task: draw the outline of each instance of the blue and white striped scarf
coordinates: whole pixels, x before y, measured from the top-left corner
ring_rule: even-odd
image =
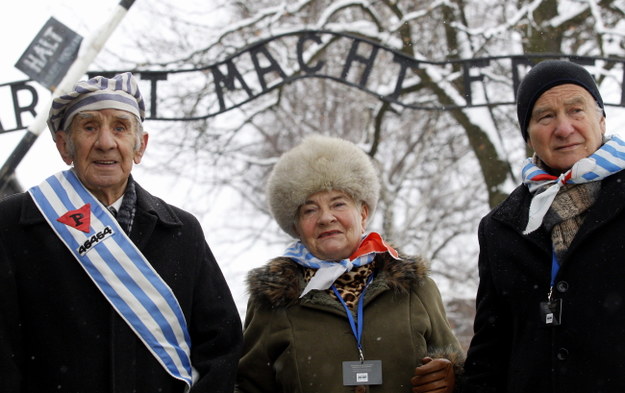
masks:
[[[183,312],[172,290],[127,236],[113,216],[82,184],[71,169],[49,177],[39,185],[28,190],[37,206],[52,229],[88,274],[98,288],[113,307],[128,324],[168,373],[187,384],[187,391],[197,378],[197,373],[191,365],[190,354],[191,341]],[[79,211],[88,227],[80,229],[63,222],[62,217],[74,211]]]
[[[351,260],[348,258],[337,261],[328,261],[319,259],[312,254],[300,240],[296,241],[289,246],[282,256],[290,258],[300,265],[317,270],[301,294],[300,298],[313,289],[322,290],[330,288],[337,278],[346,272],[351,271],[353,267],[363,266],[372,262],[377,254],[383,252],[387,252],[395,258],[399,258],[397,252],[391,247],[384,242],[379,234],[373,231],[369,235],[363,236],[358,249]]]
[[[528,224],[523,234],[528,234],[536,230],[542,225],[543,219],[561,187],[565,184],[579,184],[596,181],[600,181],[613,174],[625,169],[625,141],[613,135],[606,137],[605,143],[591,155],[576,162],[572,168],[557,177],[552,175],[541,169],[534,163],[532,158],[528,158],[522,170],[523,183],[528,187],[533,196],[530,206]]]

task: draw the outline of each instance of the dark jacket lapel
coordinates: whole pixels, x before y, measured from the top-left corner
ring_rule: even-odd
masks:
[[[135,214],[133,228],[130,237],[140,250],[142,249],[150,238],[159,220],[164,226],[177,227],[182,226],[182,223],[170,206],[160,199],[151,195],[137,183],[135,183],[137,195],[137,209]]]
[[[525,185],[520,185],[512,192],[506,200],[493,210],[492,215],[493,219],[501,222],[511,227],[516,232],[548,253],[551,253],[551,245],[550,236],[542,226],[538,229],[526,235],[522,234],[528,223],[529,207],[531,200],[531,195],[528,189]]]

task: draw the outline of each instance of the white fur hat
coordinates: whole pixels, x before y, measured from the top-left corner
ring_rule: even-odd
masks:
[[[369,156],[361,149],[351,142],[339,138],[317,135],[313,135],[305,138],[302,143],[284,154],[275,165],[268,179],[267,194],[271,213],[281,228],[292,237],[297,238],[294,225],[299,207],[304,204],[309,196],[320,191],[336,190],[345,192],[357,201],[365,202],[369,209],[369,216],[373,215],[377,205],[380,189],[380,185],[377,173]]]

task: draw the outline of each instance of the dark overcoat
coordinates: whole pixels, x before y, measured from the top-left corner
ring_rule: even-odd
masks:
[[[623,393],[625,389],[625,170],[602,180],[600,193],[564,257],[553,288],[553,297],[562,301],[561,326],[547,326],[540,312],[540,303],[546,301],[549,292],[552,261],[552,247],[549,233],[543,227],[528,235],[522,234],[527,222],[531,197],[526,186],[520,186],[500,205],[484,218],[479,227],[480,256],[479,261],[480,282],[477,297],[477,310],[474,335],[465,365],[465,384],[463,392],[500,393]]]
[[[184,384],[170,376],[110,305],[66,247],[51,230],[27,192],[9,197],[0,203],[0,393],[82,392],[87,393],[132,392],[155,393],[184,392]],[[191,391],[231,393],[242,339],[241,322],[228,287],[206,242],[200,225],[192,215],[174,207],[151,195],[137,185],[137,208],[130,237],[173,291],[185,315],[192,343],[191,360],[201,377]]]
[[[299,298],[306,284],[302,267],[288,258],[276,258],[264,266],[253,270],[248,277],[250,295],[244,331],[244,349],[237,378],[238,393],[345,393],[357,391],[404,393],[411,392],[410,378],[414,375],[414,369],[421,364],[421,359],[428,354],[448,357],[459,365],[464,355],[449,325],[438,288],[426,272],[424,260],[394,260],[386,254],[376,256],[376,274],[365,295],[362,343],[365,359],[382,361],[383,384],[357,388],[343,385],[342,361],[357,361],[359,357],[356,342],[343,306],[326,291],[314,290]]]

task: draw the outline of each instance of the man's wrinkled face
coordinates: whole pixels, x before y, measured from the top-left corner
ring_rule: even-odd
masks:
[[[137,135],[137,118],[129,112],[115,109],[98,110],[81,112],[74,117],[70,126],[70,132],[61,131],[57,132],[57,147],[66,164],[72,164],[81,182],[101,201],[105,203],[111,203],[123,195],[133,164],[139,164],[147,144],[147,134]]]
[[[528,128],[528,143],[542,161],[557,174],[567,171],[578,161],[592,154],[601,146],[605,129],[605,119],[591,94],[583,87],[573,84],[562,84],[554,87],[544,92],[539,98],[534,105]]]

